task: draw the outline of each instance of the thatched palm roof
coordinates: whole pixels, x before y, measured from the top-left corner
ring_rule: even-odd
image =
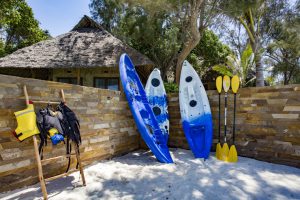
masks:
[[[79,68],[102,67],[113,67],[118,65],[120,55],[125,52],[131,57],[135,65],[154,65],[147,57],[125,44],[121,41],[105,30],[98,24],[90,18],[85,15],[76,26],[69,32],[48,40],[42,41],[31,46],[20,49],[13,53],[5,57],[0,59],[0,68],[6,67],[19,68],[65,68],[74,67]]]

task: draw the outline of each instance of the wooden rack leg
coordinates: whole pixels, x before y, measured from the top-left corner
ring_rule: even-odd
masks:
[[[86,186],[85,178],[83,170],[81,161],[79,153],[79,149],[77,144],[75,144],[75,148],[76,158],[78,163],[81,176],[82,180],[84,186]]]
[[[34,134],[33,139],[35,155],[37,163],[38,169],[38,175],[41,186],[41,191],[42,189],[43,196],[45,200],[48,199],[47,196],[47,192],[45,182],[43,175],[42,166],[40,156],[39,154],[37,141],[36,137]]]
[[[79,170],[81,175],[82,181],[84,186],[86,186],[85,178],[82,165],[79,153],[79,149],[77,144],[75,144],[75,148],[76,158],[79,166]],[[65,90],[61,89],[61,95],[63,102],[66,102],[65,98],[64,91]]]
[[[38,175],[41,186],[41,191],[42,189],[43,196],[45,200],[48,199],[47,196],[47,192],[45,182],[43,175],[42,166],[40,157],[38,147],[36,136],[37,135],[33,135],[33,139],[35,155],[37,163],[38,169]],[[29,103],[29,98],[26,86],[25,84],[23,87],[23,93],[24,91],[26,105],[30,104]]]

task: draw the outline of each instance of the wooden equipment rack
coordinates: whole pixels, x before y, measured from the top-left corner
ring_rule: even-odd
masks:
[[[43,194],[43,199],[48,199],[48,196],[46,186],[46,182],[49,181],[54,180],[58,178],[66,176],[74,172],[78,171],[80,172],[82,181],[84,187],[86,184],[83,169],[79,153],[79,150],[78,145],[74,145],[75,147],[75,153],[71,153],[66,155],[54,157],[46,159],[41,160],[38,148],[38,143],[36,138],[36,134],[31,137],[33,138],[34,150],[38,168],[38,177],[41,185],[41,189]],[[74,169],[64,173],[45,179],[44,178],[42,165],[45,165],[50,161],[65,157],[70,158],[68,157],[74,156],[75,154],[78,164],[78,169]],[[26,105],[30,104],[29,103],[29,98],[26,86],[25,84],[23,88],[26,102]],[[31,101],[34,103],[41,104],[49,103],[54,104],[59,104],[60,102],[39,101],[33,101],[35,100]],[[61,89],[61,93],[62,101],[66,103],[63,89]]]

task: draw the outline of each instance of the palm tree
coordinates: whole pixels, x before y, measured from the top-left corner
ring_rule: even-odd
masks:
[[[273,28],[275,20],[281,18],[285,11],[285,9],[288,5],[287,0],[257,0],[253,1],[245,0],[227,0],[222,2],[221,8],[224,15],[229,17],[229,19],[241,24],[244,28],[248,36],[248,41],[252,48],[254,55],[255,64],[256,80],[256,86],[259,87],[264,86],[264,81],[263,66],[261,62],[263,53],[265,52],[264,45],[268,42],[269,38],[269,31]]]

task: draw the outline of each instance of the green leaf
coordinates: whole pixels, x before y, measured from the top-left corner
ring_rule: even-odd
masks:
[[[223,75],[227,75],[231,77],[233,76],[232,70],[226,66],[224,65],[216,65],[212,67],[213,70]]]

